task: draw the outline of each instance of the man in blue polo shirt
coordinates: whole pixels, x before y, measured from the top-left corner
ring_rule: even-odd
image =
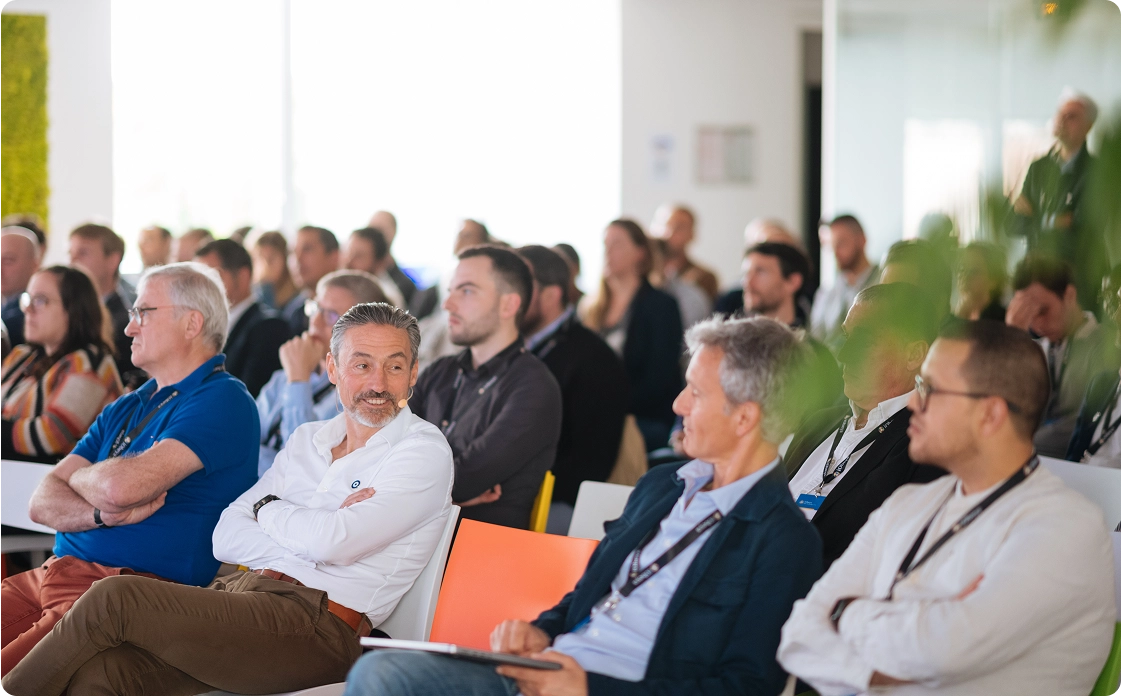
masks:
[[[213,579],[220,564],[213,556],[211,537],[222,510],[256,481],[258,417],[255,405],[242,383],[225,372],[222,351],[228,329],[228,308],[218,272],[196,263],[179,263],[152,269],[143,276],[126,331],[132,339],[132,361],[153,378],[107,407],[72,452],[42,482],[30,501],[30,518],[58,530],[54,555],[41,567],[2,581],[3,638],[2,673],[14,667],[96,580],[115,575],[136,573],[203,587]]]

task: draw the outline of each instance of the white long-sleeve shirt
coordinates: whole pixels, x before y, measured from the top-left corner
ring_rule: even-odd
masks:
[[[213,533],[214,557],[224,562],[283,572],[314,588],[325,591],[331,600],[367,615],[375,627],[385,619],[418,576],[436,548],[450,510],[453,469],[452,451],[440,431],[405,408],[394,420],[369,439],[363,447],[333,461],[331,451],[345,437],[345,415],[323,422],[308,423],[298,427],[263,477],[224,511]],[[351,493],[364,488],[376,489],[373,497],[340,510],[340,506]],[[251,506],[270,493],[281,498],[262,507],[255,521]]]
[[[842,556],[814,586],[807,598],[796,603],[783,632],[778,657],[783,667],[812,685],[823,696],[867,693],[873,671],[917,683],[880,690],[893,696],[1003,694],[1051,696],[1083,696],[1091,690],[1109,651],[1116,614],[1111,543],[1098,508],[1041,467],[997,501],[914,572],[896,585],[893,600],[884,601],[899,566],[924,526],[948,497],[953,495],[928,532],[916,560],[962,516],[992,490],[962,496],[958,479],[950,475],[930,484],[901,486],[871,517]],[[845,610],[837,632],[828,617],[841,597],[863,597]],[[976,590],[962,599],[956,598],[980,576],[984,576]]]

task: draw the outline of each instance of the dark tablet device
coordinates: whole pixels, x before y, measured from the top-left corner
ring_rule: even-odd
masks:
[[[447,655],[451,657],[473,661],[498,665],[507,665],[537,669],[558,670],[562,668],[561,664],[555,662],[533,659],[507,654],[474,649],[447,643],[439,643],[365,637],[360,639],[360,644],[365,648],[412,650]]]

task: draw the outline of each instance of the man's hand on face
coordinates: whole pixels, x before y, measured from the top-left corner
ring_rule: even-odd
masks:
[[[282,367],[289,382],[306,382],[326,355],[329,348],[321,341],[310,336],[307,331],[301,335],[293,338],[281,345],[279,352]]]
[[[543,630],[527,622],[518,620],[507,620],[497,626],[492,632],[490,639],[491,651],[519,655],[526,655],[543,651],[551,645],[551,639]]]
[[[1031,323],[1039,314],[1043,304],[1032,295],[1029,288],[1015,292],[1009,304],[1006,314],[1006,324],[1027,331]]]
[[[148,518],[164,505],[168,493],[164,492],[151,501],[120,512],[101,512],[101,518],[103,523],[110,527],[126,526],[138,523]]]
[[[521,692],[525,696],[586,696],[588,692],[586,673],[574,659],[562,653],[552,651],[528,654],[528,658],[559,663],[563,666],[561,670],[546,670],[506,666],[501,666],[496,669],[499,674],[516,680]]]

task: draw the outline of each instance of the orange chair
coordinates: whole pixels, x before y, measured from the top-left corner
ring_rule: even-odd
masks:
[[[542,534],[464,519],[454,542],[439,595],[430,637],[430,641],[450,643],[485,650],[489,649],[489,636],[495,626],[507,619],[533,620],[544,610],[553,606],[568,592],[574,588],[598,542],[592,540]]]

